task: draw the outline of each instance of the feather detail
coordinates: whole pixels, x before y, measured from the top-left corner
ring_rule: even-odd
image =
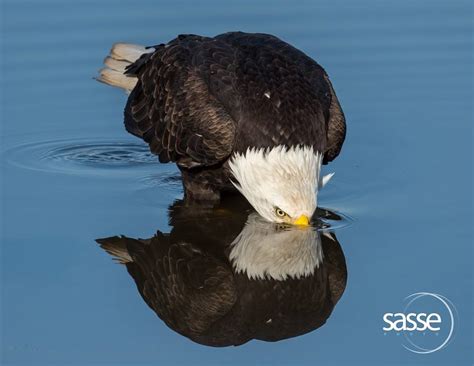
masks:
[[[276,222],[285,222],[275,216],[275,208],[281,209],[292,218],[296,218],[301,215],[312,216],[317,206],[317,195],[319,186],[321,166],[323,157],[321,153],[314,151],[312,147],[304,146],[287,147],[281,145],[271,148],[248,148],[245,153],[235,154],[229,162],[230,169],[235,181],[233,181],[234,186],[246,197],[249,202],[262,217],[269,221]]]
[[[324,176],[320,179],[319,186],[320,189],[324,187],[331,179],[334,176],[335,172],[328,174]]]
[[[104,63],[105,67],[99,71],[99,75],[96,79],[100,82],[123,89],[129,94],[138,82],[138,78],[133,75],[129,75],[125,74],[127,68],[144,54],[154,52],[155,48],[146,48],[143,46],[125,43],[115,43],[110,51],[110,55],[105,58]]]
[[[313,229],[286,228],[282,229],[277,225],[270,224],[259,217],[256,213],[252,213],[248,218],[246,225],[232,243],[229,257],[236,272],[245,274],[253,280],[271,278],[278,281],[283,281],[289,278],[300,278],[312,275],[322,262],[323,256],[320,233]]]

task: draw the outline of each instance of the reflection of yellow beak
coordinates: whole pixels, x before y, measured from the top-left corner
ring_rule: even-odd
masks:
[[[300,217],[296,219],[293,223],[296,225],[305,226],[309,226],[310,224],[310,219],[305,215],[301,215]]]

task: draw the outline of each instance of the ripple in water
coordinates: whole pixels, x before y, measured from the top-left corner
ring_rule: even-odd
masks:
[[[145,172],[156,171],[158,163],[157,157],[150,153],[147,145],[138,143],[108,140],[92,141],[88,139],[77,139],[75,140],[65,140],[49,141],[19,145],[6,151],[5,156],[9,163],[23,168],[47,172],[56,172],[83,175],[88,174],[108,176],[119,174],[125,175],[130,174],[136,175],[139,168],[148,168]],[[181,177],[178,171],[173,170],[144,175],[139,181],[149,190],[163,189],[180,192],[182,188]],[[318,207],[317,212],[318,222],[317,227],[321,230],[336,229],[350,225],[353,219],[347,215],[331,210]]]
[[[139,179],[140,183],[147,188],[167,188],[165,189],[180,191],[182,188],[182,181],[181,176],[179,171],[161,171],[161,172],[145,176]]]
[[[318,230],[323,231],[334,230],[349,226],[351,225],[354,220],[353,218],[345,214],[329,209],[322,207],[318,207],[316,211],[316,221],[315,225]]]
[[[93,141],[85,140],[68,140],[50,141],[20,145],[6,151],[5,155],[8,162],[23,168],[49,172],[59,172],[71,174],[86,174],[119,173],[127,174],[131,168],[139,168],[158,164],[157,156],[152,155],[145,144],[116,141]]]

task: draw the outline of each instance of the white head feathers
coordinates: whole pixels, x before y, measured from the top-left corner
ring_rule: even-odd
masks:
[[[272,278],[280,281],[290,278],[300,278],[312,275],[323,260],[323,256],[320,233],[313,228],[301,229],[289,226],[281,229],[278,224],[269,224],[254,213],[249,216],[246,224],[241,232],[234,240],[231,245],[231,251],[229,257],[237,273],[244,273],[251,279],[257,279]]]
[[[318,189],[326,184],[333,175],[329,175],[320,179],[321,166],[323,157],[321,153],[314,151],[312,147],[298,146],[289,148],[280,145],[270,149],[263,149],[250,148],[243,154],[235,154],[229,163],[231,171],[236,180],[234,184],[261,216],[270,222],[284,222],[289,223],[293,222],[302,215],[311,218],[317,206],[317,197]]]

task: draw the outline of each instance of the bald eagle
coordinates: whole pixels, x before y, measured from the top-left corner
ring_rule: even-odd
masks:
[[[335,234],[265,222],[248,208],[247,204],[241,197],[235,196],[221,201],[214,210],[204,205],[187,205],[181,201],[175,202],[169,210],[170,233],[157,232],[153,237],[146,239],[119,236],[97,239],[100,246],[126,267],[144,301],[171,329],[201,344],[216,346],[240,345],[253,339],[275,341],[305,334],[325,324],[345,290],[347,271],[344,254]]]
[[[195,35],[181,35],[167,43],[148,47],[119,43],[114,45],[97,80],[126,90],[129,94],[124,113],[125,126],[128,132],[144,140],[162,163],[175,162],[181,172],[186,200],[218,201],[223,192],[239,190],[261,216],[271,222],[308,225],[317,205],[317,193],[330,177],[320,178],[321,165],[332,161],[339,153],[345,138],[346,126],[344,116],[334,90],[324,69],[304,53],[272,35],[231,32],[213,37],[206,37]]]

